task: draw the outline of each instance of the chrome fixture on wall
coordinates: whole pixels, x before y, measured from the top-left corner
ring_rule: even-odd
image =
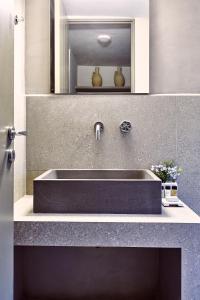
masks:
[[[8,129],[8,139],[12,142],[15,138],[17,136],[26,136],[27,134],[27,132],[26,131],[22,131],[16,132],[16,131],[14,127],[12,127]]]
[[[104,126],[102,122],[96,122],[94,126],[94,128],[96,136],[96,140],[99,141],[101,138],[101,134],[104,130]]]
[[[132,128],[132,125],[130,121],[123,121],[120,125],[120,130],[122,134],[126,134],[130,132]]]
[[[25,20],[23,16],[19,17],[17,14],[14,19],[14,24],[17,25],[21,22],[25,22],[23,21]]]

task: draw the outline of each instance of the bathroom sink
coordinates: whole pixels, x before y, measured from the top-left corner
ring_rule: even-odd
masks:
[[[147,170],[74,170],[65,169],[67,170],[49,170],[34,180],[34,213],[92,213],[96,214],[100,213],[117,214],[161,214],[161,182],[159,178],[154,175],[151,171]]]

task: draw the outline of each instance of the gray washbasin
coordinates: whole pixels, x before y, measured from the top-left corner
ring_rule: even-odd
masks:
[[[100,213],[109,214],[161,214],[161,180],[148,170],[120,170],[116,169],[110,170],[67,170],[49,170],[34,180],[34,213],[92,213],[96,214]]]

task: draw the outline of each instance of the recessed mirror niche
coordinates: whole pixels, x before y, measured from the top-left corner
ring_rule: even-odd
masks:
[[[57,94],[108,93],[149,93],[149,0],[136,0],[112,1],[94,1],[90,0],[84,1],[84,6],[82,0],[51,0],[51,33],[52,83],[52,91]]]

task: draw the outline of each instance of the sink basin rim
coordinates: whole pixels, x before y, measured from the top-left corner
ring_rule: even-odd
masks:
[[[156,181],[161,182],[161,181],[151,170],[147,169],[49,169],[41,174],[41,175],[35,178],[34,181],[110,181],[126,181],[130,182],[134,181],[148,181],[146,182]],[[98,171],[103,172],[101,171],[108,172],[124,172],[146,172],[151,178],[102,178],[88,178],[90,177],[84,178],[47,178],[47,176],[53,172],[66,172],[64,171],[81,172],[89,171],[100,172]]]

